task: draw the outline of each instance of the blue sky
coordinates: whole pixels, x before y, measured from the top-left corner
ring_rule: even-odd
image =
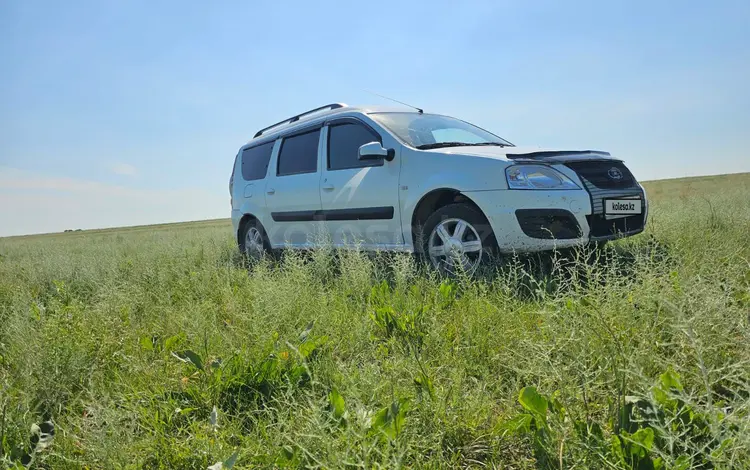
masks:
[[[387,104],[366,89],[471,121],[519,144],[605,149],[624,159],[639,179],[750,171],[750,4],[747,0],[707,2],[685,1],[393,2],[267,2],[87,1],[65,2],[8,0],[0,5],[0,235],[229,217],[228,177],[237,148],[263,126],[321,104],[338,101],[354,104]]]

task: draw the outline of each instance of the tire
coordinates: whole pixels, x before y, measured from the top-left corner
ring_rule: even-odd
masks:
[[[490,225],[485,216],[475,207],[466,203],[455,203],[443,207],[434,212],[416,232],[418,236],[417,243],[421,255],[432,267],[444,274],[456,274],[461,271],[472,276],[480,265],[490,260],[497,252],[497,243]]]
[[[239,249],[242,254],[250,260],[254,261],[258,261],[271,251],[271,248],[264,229],[261,223],[256,219],[252,219],[244,224],[239,241]]]

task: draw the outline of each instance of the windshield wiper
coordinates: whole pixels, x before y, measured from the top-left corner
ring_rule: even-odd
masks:
[[[470,144],[462,142],[443,142],[439,143],[423,144],[415,147],[418,149],[424,150],[440,148],[447,147],[452,147],[465,146]]]
[[[423,150],[442,148],[449,147],[473,146],[496,146],[505,147],[506,145],[501,143],[493,142],[476,143],[456,142],[443,142],[439,143],[424,144],[415,147],[418,149]]]

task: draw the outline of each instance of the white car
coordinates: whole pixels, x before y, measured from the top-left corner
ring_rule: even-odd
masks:
[[[326,243],[339,247],[358,247],[364,250],[394,250],[424,254],[439,270],[473,272],[490,254],[550,250],[634,235],[644,230],[648,208],[645,191],[622,162],[605,152],[589,150],[547,150],[518,147],[481,128],[452,117],[409,110],[352,107],[338,103],[317,108],[262,129],[237,153],[230,183],[233,228],[241,251],[254,258],[278,248],[312,249]]]

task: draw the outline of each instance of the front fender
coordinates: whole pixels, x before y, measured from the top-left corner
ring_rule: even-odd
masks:
[[[405,152],[402,169],[400,203],[401,224],[406,245],[412,245],[412,229],[411,225],[414,213],[419,203],[425,196],[434,191],[443,189],[461,192],[503,190],[507,189],[507,183],[505,179],[505,169],[509,164],[493,159],[478,157],[450,155],[422,152]],[[425,171],[429,171],[429,175],[425,175]]]

